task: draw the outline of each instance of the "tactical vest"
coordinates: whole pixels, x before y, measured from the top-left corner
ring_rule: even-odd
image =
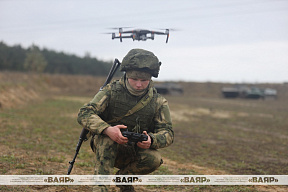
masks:
[[[123,85],[118,81],[114,81],[111,85],[111,95],[108,106],[105,110],[100,116],[104,121],[108,122],[118,117],[122,117],[138,103],[142,99],[139,97],[131,95]],[[128,116],[121,118],[118,122],[109,123],[113,126],[116,125],[122,125],[120,124],[127,125],[128,131],[132,131],[136,125],[140,126],[140,132],[146,131],[149,132],[154,131],[154,126],[153,119],[155,115],[157,106],[156,102],[158,95],[155,88],[149,88],[153,90],[153,95],[151,101],[138,111]],[[146,96],[146,94],[143,95]]]

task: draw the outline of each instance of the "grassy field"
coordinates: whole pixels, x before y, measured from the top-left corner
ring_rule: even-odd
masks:
[[[287,150],[288,144],[288,105],[287,98],[283,97],[276,100],[260,100],[226,99],[222,98],[216,93],[208,95],[203,88],[200,95],[187,95],[174,97],[166,96],[169,102],[175,133],[175,142],[170,147],[160,150],[163,155],[164,163],[154,174],[187,174],[195,175],[201,174],[212,175],[219,174],[252,175],[256,174],[267,175],[288,175],[288,154]],[[28,77],[24,82],[19,75],[12,76],[13,81],[2,77],[0,84],[0,104],[2,99],[2,108],[0,108],[0,148],[1,152],[0,159],[0,175],[7,175],[62,174],[67,175],[68,161],[72,160],[81,129],[76,120],[78,109],[92,98],[94,94],[94,90],[90,91],[88,83],[93,84],[93,78],[76,80],[80,77],[65,77],[35,76],[32,82]],[[286,186],[145,186],[136,186],[137,191],[284,191],[288,190]],[[91,150],[88,142],[83,144],[71,174],[93,174],[94,168],[94,155]],[[91,191],[91,186],[0,186],[0,191]],[[22,95],[30,95],[30,98],[22,98],[20,93],[11,101],[11,95],[15,95],[20,88]],[[99,80],[95,90],[100,86],[102,80]],[[79,81],[83,81],[86,86],[81,87]],[[57,81],[62,83],[56,87]],[[72,89],[67,89],[71,83]]]

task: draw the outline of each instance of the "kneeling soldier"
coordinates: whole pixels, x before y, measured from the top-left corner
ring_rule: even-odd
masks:
[[[122,175],[143,175],[148,174],[156,170],[163,162],[160,154],[157,149],[166,147],[173,143],[174,134],[167,100],[157,92],[153,85],[152,76],[157,78],[161,64],[156,56],[151,52],[141,49],[133,49],[124,57],[120,67],[121,71],[126,71],[121,79],[114,81],[106,86],[94,96],[91,102],[81,108],[78,115],[78,122],[93,135],[92,142],[92,146],[96,156],[95,175],[112,175],[115,167],[119,169],[117,174]],[[133,132],[146,135],[146,139],[141,142],[128,142],[128,138],[122,135],[123,131]],[[134,191],[133,186],[123,186],[119,185],[121,191]],[[100,191],[108,191],[109,186],[100,186],[96,189]]]

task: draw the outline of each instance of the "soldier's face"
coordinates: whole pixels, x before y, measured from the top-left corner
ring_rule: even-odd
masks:
[[[137,90],[141,90],[146,89],[149,84],[150,80],[135,78],[128,78],[128,81],[131,86],[135,89]]]

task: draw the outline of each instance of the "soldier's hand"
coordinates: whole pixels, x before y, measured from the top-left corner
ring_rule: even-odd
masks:
[[[149,135],[148,135],[146,131],[142,131],[144,132],[142,133],[148,136],[148,140],[147,141],[137,142],[137,146],[144,149],[149,149],[151,145],[151,139]]]
[[[111,139],[119,144],[124,144],[128,142],[128,138],[124,137],[121,132],[120,129],[124,129],[128,127],[124,125],[115,125],[117,126],[112,126],[105,129],[103,133],[110,137]]]

